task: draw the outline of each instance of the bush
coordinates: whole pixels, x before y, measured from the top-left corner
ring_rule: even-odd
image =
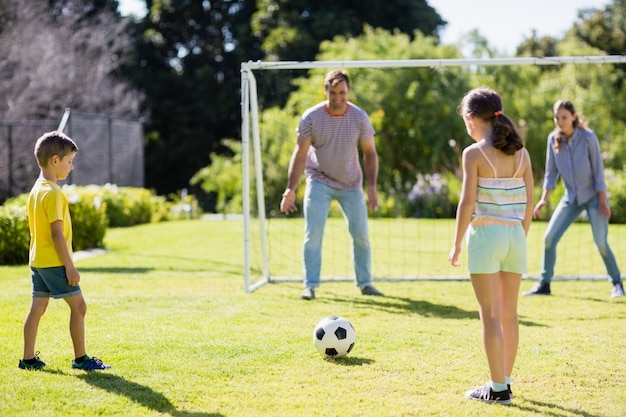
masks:
[[[120,187],[111,184],[107,184],[101,188],[103,201],[106,203],[108,220],[111,227],[127,227],[135,225],[149,223],[152,221],[153,209],[153,193],[149,190],[143,188],[125,187]]]
[[[456,206],[458,205],[459,195],[450,192],[450,188],[448,184],[451,178],[446,178],[439,174],[433,174],[423,175],[419,174],[416,182],[408,195],[408,201],[406,205],[406,213],[408,217],[426,218],[454,218],[456,213]]]
[[[77,251],[91,248],[104,247],[104,239],[107,227],[123,227],[152,222],[181,219],[198,218],[201,213],[197,199],[184,190],[178,195],[171,195],[169,200],[144,188],[122,187],[108,184],[104,186],[87,186],[65,185],[62,188],[67,197],[73,229],[73,250]],[[0,208],[0,265],[23,264],[28,263],[29,231],[27,209],[28,194],[23,194],[7,200]]]
[[[613,223],[626,224],[626,172],[622,171],[615,171],[607,169],[605,172],[606,181],[608,189],[608,197],[611,210],[611,215],[610,222]]]
[[[155,204],[155,207],[160,208],[160,211],[155,211],[153,218],[155,222],[167,220],[181,220],[186,219],[199,218],[202,212],[199,201],[194,195],[190,195],[186,189],[184,189],[178,194],[170,194],[167,202],[163,197],[159,197],[160,204]]]
[[[99,194],[97,186],[81,187],[64,185],[62,188],[67,198],[73,229],[73,250],[77,251],[97,247],[104,247],[104,238],[108,222],[106,214],[106,209]],[[23,194],[7,200],[1,208],[3,209],[0,213],[0,221],[2,228],[0,246],[3,250],[0,256],[0,264],[22,264],[28,262],[29,235],[27,202],[29,194]],[[11,253],[11,248],[15,247],[18,252],[24,244],[26,249],[24,258],[13,255],[5,255],[5,248]],[[10,259],[20,260],[12,263]]]
[[[107,215],[106,203],[103,202],[100,193],[99,188],[95,186],[79,187],[72,185],[64,185],[62,188],[68,199],[69,207],[73,230],[73,250],[76,251],[93,248],[100,248],[104,247],[104,238],[109,221]]]
[[[454,218],[456,214],[456,208],[459,203],[461,182],[451,174],[444,175],[438,174],[418,174],[415,182],[405,195],[392,190],[388,194],[382,193],[379,198],[380,214],[384,217],[432,218]]]
[[[154,222],[191,218],[198,218],[201,212],[197,199],[183,190],[179,195],[173,194],[169,196],[169,200],[162,196],[158,196],[148,189],[132,187],[119,187],[115,185],[108,184],[100,187],[102,200],[106,203],[106,209],[110,227],[126,227]]]
[[[6,204],[0,207],[0,264],[5,265],[15,265],[28,263],[29,249],[29,231],[27,211],[27,206],[24,204]]]

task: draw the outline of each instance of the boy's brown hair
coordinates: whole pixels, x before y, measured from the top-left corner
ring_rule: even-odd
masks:
[[[77,152],[79,148],[76,144],[70,137],[59,131],[51,131],[45,133],[37,139],[34,150],[34,154],[40,167],[46,167],[53,156],[56,155],[61,159],[72,152]]]

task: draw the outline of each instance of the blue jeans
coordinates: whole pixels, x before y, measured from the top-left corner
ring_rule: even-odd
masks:
[[[591,225],[594,241],[603,260],[610,279],[613,283],[617,283],[621,282],[621,275],[613,253],[610,248],[607,241],[608,233],[608,220],[600,214],[598,207],[600,198],[596,195],[593,199],[584,204],[580,205],[561,199],[550,220],[544,235],[544,250],[543,269],[541,275],[541,282],[549,283],[554,275],[554,267],[556,260],[556,247],[559,241],[567,229],[576,219],[583,210],[586,211]]]
[[[332,200],[336,199],[339,203],[344,216],[347,221],[353,245],[353,260],[357,286],[363,286],[371,284],[371,251],[368,234],[368,215],[364,194],[362,189],[348,191],[337,189],[316,181],[308,181],[304,198],[305,233],[303,250],[304,268],[304,287],[317,288],[320,283],[320,277],[322,254],[322,243],[325,226]]]

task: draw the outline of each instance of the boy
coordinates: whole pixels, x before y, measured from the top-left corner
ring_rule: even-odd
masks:
[[[78,150],[73,140],[61,132],[53,131],[44,134],[36,142],[34,153],[41,171],[39,176],[30,193],[28,201],[28,212],[30,236],[29,262],[33,287],[31,307],[24,324],[24,349],[23,356],[18,365],[21,369],[41,369],[46,365],[35,352],[35,344],[39,322],[47,307],[50,298],[63,298],[70,307],[70,332],[74,348],[75,358],[72,363],[72,369],[93,370],[103,370],[111,367],[97,358],[86,356],[84,336],[84,319],[87,307],[79,286],[80,276],[74,265],[72,257],[72,227],[67,199],[57,183],[58,180],[65,180],[73,168],[73,160]]]

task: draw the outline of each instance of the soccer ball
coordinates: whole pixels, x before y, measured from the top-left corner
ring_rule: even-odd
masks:
[[[343,318],[338,316],[331,316],[321,320],[316,326],[313,335],[313,344],[321,354],[328,358],[343,358],[351,351],[354,346],[356,339],[355,329],[350,322]]]

